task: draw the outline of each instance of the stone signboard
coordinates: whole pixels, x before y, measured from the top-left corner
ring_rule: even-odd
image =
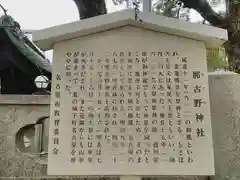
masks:
[[[54,45],[54,57],[52,87],[52,94],[51,117],[49,134],[48,175],[214,175],[214,164],[212,138],[206,58],[206,48],[203,42],[144,29],[131,26],[125,26],[119,28],[69,40],[59,42]]]

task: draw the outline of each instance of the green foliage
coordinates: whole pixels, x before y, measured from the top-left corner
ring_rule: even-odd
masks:
[[[236,4],[240,4],[240,0],[233,0],[233,4],[236,5]]]
[[[221,47],[222,48],[216,49],[207,49],[207,55],[208,67],[214,69],[224,69],[228,67],[228,63],[227,56],[225,52],[225,49]]]

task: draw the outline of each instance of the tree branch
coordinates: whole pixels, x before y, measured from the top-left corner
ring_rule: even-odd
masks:
[[[79,14],[80,18],[81,19],[85,19],[100,15],[105,14],[107,13],[106,4],[105,5],[105,0],[73,0],[75,3],[78,9]]]
[[[229,14],[231,9],[231,4],[230,0],[225,0],[226,8],[226,14]]]
[[[185,7],[190,8],[195,10],[206,20],[212,25],[219,27],[221,27],[224,23],[224,18],[220,15],[214,11],[210,5],[207,0],[181,0],[179,1],[183,2]]]
[[[164,16],[171,16],[172,9],[177,5],[177,1],[171,0],[173,1],[167,1],[165,5],[165,7],[163,13]]]

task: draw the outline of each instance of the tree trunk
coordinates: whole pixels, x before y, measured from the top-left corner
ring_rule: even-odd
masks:
[[[105,5],[105,0],[74,0],[75,3],[78,9],[80,19],[85,19],[100,15],[105,14],[107,13],[106,4]]]
[[[228,30],[228,41],[225,45],[226,52],[228,53],[229,63],[229,69],[235,72],[240,74],[240,4],[233,4],[230,6],[229,13],[227,19],[227,25],[226,29]]]

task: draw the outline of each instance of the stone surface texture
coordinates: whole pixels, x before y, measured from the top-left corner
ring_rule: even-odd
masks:
[[[167,177],[155,178],[158,180],[240,180],[240,117],[240,95],[239,91],[240,87],[240,76],[232,73],[210,73],[209,77],[211,104],[212,119],[213,137],[216,173],[215,177]],[[20,128],[28,124],[34,124],[39,118],[49,115],[49,109],[50,97],[44,96],[14,96],[2,95],[0,98],[0,171],[0,177],[15,179],[16,177],[19,179],[49,179],[81,179],[76,177],[72,178],[68,177],[60,178],[48,177],[46,174],[46,165],[45,165],[39,161],[39,156],[30,154],[22,153],[18,151],[15,145],[15,135]]]
[[[88,153],[83,154],[85,163],[71,163],[71,153],[74,148],[61,144],[58,146],[59,154],[49,154],[48,161],[49,166],[48,171],[50,175],[62,175],[63,172],[68,175],[110,175],[114,174],[137,175],[157,175],[161,174],[174,175],[182,174],[187,175],[214,175],[214,166],[212,142],[212,135],[209,106],[209,99],[205,44],[202,42],[156,32],[130,26],[123,27],[103,32],[66,41],[62,41],[54,45],[54,56],[57,61],[53,66],[52,95],[60,91],[58,87],[61,87],[61,97],[53,96],[52,101],[56,103],[59,99],[62,102],[61,107],[53,106],[52,114],[55,119],[58,119],[55,111],[59,109],[61,113],[59,126],[60,130],[58,137],[65,142],[71,140],[73,136],[73,129],[64,127],[73,127],[72,122],[67,117],[73,117],[74,109],[72,111],[74,91],[78,90],[79,96],[85,101],[85,105],[90,107],[89,100],[94,106],[94,121],[99,121],[95,118],[102,113],[102,117],[101,121],[109,121],[108,128],[112,130],[107,135],[127,138],[133,136],[135,142],[129,145],[137,146],[136,142],[140,142],[142,151],[147,148],[145,137],[146,133],[141,134],[144,131],[153,132],[151,122],[156,121],[154,115],[149,115],[148,120],[149,124],[144,126],[143,131],[143,122],[139,123],[135,114],[139,113],[139,117],[143,118],[146,114],[146,110],[156,112],[156,116],[161,119],[158,114],[159,112],[167,115],[170,111],[166,108],[169,104],[166,98],[162,105],[159,99],[161,99],[161,89],[157,94],[154,89],[163,86],[160,80],[154,82],[154,78],[158,75],[161,79],[161,71],[165,70],[168,62],[174,77],[177,77],[175,71],[176,65],[184,68],[183,64],[187,65],[186,71],[190,74],[194,71],[201,71],[201,79],[193,79],[193,75],[186,76],[180,75],[179,82],[184,83],[188,81],[188,92],[189,101],[184,98],[184,89],[183,85],[172,89],[172,96],[174,97],[177,91],[181,92],[179,98],[179,102],[172,100],[173,112],[180,111],[179,115],[184,123],[184,117],[189,118],[187,114],[191,114],[195,119],[195,113],[200,113],[204,114],[204,124],[193,120],[190,126],[183,123],[177,125],[178,117],[173,115],[172,123],[174,128],[186,129],[187,125],[193,129],[203,129],[205,136],[200,138],[192,132],[191,140],[186,140],[182,133],[176,131],[172,133],[167,129],[166,120],[164,126],[165,130],[162,133],[157,124],[156,128],[163,137],[174,136],[171,142],[182,144],[190,143],[194,163],[174,163],[162,160],[170,157],[174,157],[180,152],[176,148],[176,144],[172,147],[159,147],[161,154],[162,163],[152,163],[150,156],[156,156],[150,153],[149,159],[149,163],[142,163],[145,160],[141,157],[141,164],[136,162],[128,163],[129,158],[123,158],[129,155],[127,149],[128,144],[123,148],[120,143],[113,140],[112,144],[103,139],[99,141],[101,153],[100,158],[103,162],[101,167],[97,161],[93,152],[93,163],[88,163]],[[119,103],[119,108],[122,107],[128,112],[128,116],[119,109],[111,121],[106,118],[104,114],[106,111],[102,106],[107,107],[105,100],[119,102],[124,101],[123,106]],[[126,136],[121,132],[124,126],[116,126],[113,122],[120,122],[123,118],[128,124],[131,118],[130,115],[134,116],[133,121],[137,121],[123,130]],[[143,95],[147,85],[149,89],[147,97],[152,99],[149,103],[149,108],[144,108],[145,99]],[[158,133],[152,133],[147,144],[153,144],[161,138]],[[94,125],[94,133],[101,135],[96,131],[104,132],[106,127],[97,122]],[[191,105],[194,99],[198,99],[199,95],[203,97],[204,104],[199,107]],[[80,84],[86,87],[92,87],[93,97],[89,97],[89,93],[82,92]],[[98,139],[85,127],[84,132],[84,136],[92,135],[93,141]],[[80,52],[92,53],[91,57],[92,62],[86,54],[86,62],[81,62],[84,54]],[[104,86],[104,81],[110,87],[109,90],[99,89],[100,82]],[[198,93],[194,93],[193,89],[201,83],[202,90]],[[83,72],[83,66],[89,75],[75,75],[77,71]],[[125,88],[123,92],[119,87],[114,90],[115,82],[116,79],[117,87],[120,83]],[[56,127],[53,120],[50,124],[50,131],[53,132]],[[49,150],[53,151],[56,146],[52,140],[49,146]],[[155,106],[156,110],[152,110],[150,104],[154,105],[153,99],[160,105]],[[77,140],[78,148],[80,142],[86,143],[91,142],[85,138],[83,141]],[[142,52],[147,54],[147,63],[144,62]],[[108,98],[106,93],[113,94],[113,91],[118,95]],[[134,109],[138,107],[140,109],[130,113],[129,106]],[[109,71],[105,68],[107,60],[104,59],[109,59]],[[53,139],[57,136],[50,132],[50,138]],[[99,147],[93,146],[92,149],[95,153]],[[83,149],[86,153],[90,147],[85,146]],[[113,155],[117,162],[112,167],[113,159]],[[74,107],[81,107],[81,100]],[[76,61],[79,57],[79,66],[75,66]],[[142,80],[134,74],[138,72]],[[169,77],[166,73],[163,81]],[[175,110],[179,104],[181,110]],[[77,137],[80,137],[81,132],[77,132]],[[61,152],[68,152],[64,157]],[[115,144],[119,146],[117,150],[114,148]],[[59,166],[59,164],[65,164],[67,167]],[[181,150],[185,151],[188,147],[186,146]],[[88,119],[84,124],[91,123]],[[174,84],[176,80],[172,78],[172,83]],[[71,87],[65,90],[65,85]],[[111,110],[115,105],[109,105]],[[113,44],[106,44],[106,42],[113,42]],[[138,97],[137,92],[143,94]],[[132,52],[130,58],[128,52]],[[186,63],[182,60],[186,57]],[[123,60],[126,66],[122,66]],[[147,74],[148,80],[143,74]],[[141,132],[135,130],[139,128]],[[197,169],[201,167],[201,172]],[[60,76],[61,80],[56,79]],[[131,99],[134,103],[130,104]],[[81,78],[85,80],[76,80]],[[138,61],[134,60],[135,56]],[[121,96],[122,91],[124,98]],[[168,152],[164,151],[169,148]],[[132,57],[132,61],[128,60]],[[70,72],[72,76],[68,75]],[[134,75],[132,78],[130,74]],[[101,104],[98,103],[102,100]]]

